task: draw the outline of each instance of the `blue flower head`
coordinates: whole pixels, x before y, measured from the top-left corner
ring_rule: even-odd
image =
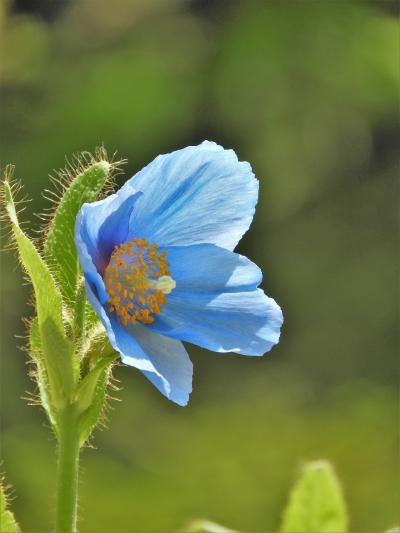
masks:
[[[233,150],[226,150],[214,143],[205,141],[201,144],[158,157],[133,177],[116,193],[103,200],[82,206],[76,221],[75,238],[81,265],[84,273],[88,298],[102,321],[114,349],[120,353],[123,362],[139,369],[168,398],[180,405],[186,405],[192,388],[192,364],[181,341],[186,341],[214,351],[260,356],[269,351],[278,341],[283,318],[279,306],[258,287],[262,278],[260,270],[253,262],[232,251],[251,223],[258,195],[258,182],[247,162],[239,162]]]

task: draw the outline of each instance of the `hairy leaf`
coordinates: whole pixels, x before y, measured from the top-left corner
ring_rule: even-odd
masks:
[[[96,161],[93,159],[91,164],[72,179],[65,189],[60,199],[49,227],[44,247],[45,257],[51,267],[56,279],[67,302],[74,302],[79,276],[79,266],[74,239],[74,229],[76,217],[81,206],[86,202],[92,202],[97,199],[100,192],[104,187],[109,177],[111,164],[105,160]]]
[[[53,402],[59,407],[63,405],[66,399],[71,393],[76,376],[74,374],[74,353],[72,345],[65,335],[62,317],[62,299],[49,270],[34,245],[21,229],[18,223],[12,192],[9,182],[3,182],[5,207],[12,226],[12,230],[21,263],[32,283],[34,290],[39,331],[44,363],[46,368]]]
[[[100,359],[82,381],[79,386],[76,400],[78,408],[81,413],[79,421],[80,431],[80,445],[85,442],[98,422],[103,409],[106,396],[106,390],[110,369],[112,364],[118,356],[116,353]]]
[[[36,364],[36,380],[38,385],[41,403],[54,427],[55,425],[55,416],[53,408],[51,404],[49,384],[47,375],[45,369],[45,363],[43,359],[42,348],[39,327],[37,317],[35,317],[30,325],[29,334],[30,354]]]
[[[20,529],[16,521],[12,512],[7,509],[7,499],[5,490],[3,480],[1,480],[0,487],[0,533],[19,533]]]

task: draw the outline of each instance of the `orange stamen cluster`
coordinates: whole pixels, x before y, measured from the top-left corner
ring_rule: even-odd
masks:
[[[116,312],[123,325],[134,324],[138,321],[145,324],[150,324],[155,320],[152,315],[160,313],[160,306],[166,303],[165,293],[157,288],[157,280],[162,276],[169,276],[168,264],[165,251],[159,251],[157,243],[150,245],[146,239],[133,239],[132,241],[115,246],[108,265],[105,270],[104,279],[106,290],[109,296],[108,304],[110,312]]]

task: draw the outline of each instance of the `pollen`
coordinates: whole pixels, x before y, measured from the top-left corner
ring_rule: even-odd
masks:
[[[104,280],[107,293],[109,297],[107,304],[110,312],[116,313],[123,325],[134,324],[138,322],[149,324],[155,321],[154,315],[160,314],[162,307],[167,301],[167,295],[177,286],[168,269],[169,263],[166,258],[166,250],[160,251],[158,244],[151,244],[145,239],[137,239],[115,246],[108,265],[104,273]]]

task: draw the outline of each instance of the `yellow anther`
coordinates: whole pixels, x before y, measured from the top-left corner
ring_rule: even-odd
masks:
[[[124,325],[134,324],[138,321],[145,324],[150,324],[155,320],[153,315],[161,313],[161,306],[165,304],[167,300],[166,296],[177,286],[170,274],[165,250],[159,251],[157,243],[150,245],[146,239],[133,239],[132,241],[115,246],[108,265],[105,270],[104,275],[106,290],[109,296],[109,311],[117,314]]]

